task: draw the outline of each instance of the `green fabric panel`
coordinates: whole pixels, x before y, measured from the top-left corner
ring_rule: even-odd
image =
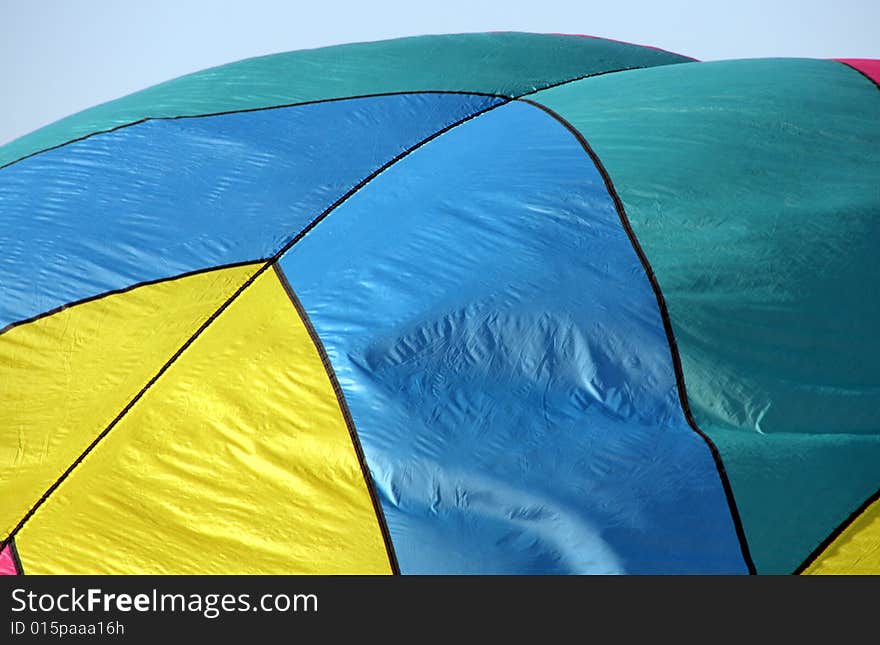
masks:
[[[766,59],[705,63],[630,71],[586,80],[543,92],[534,97],[573,123],[589,141],[606,166],[665,295],[680,353],[694,419],[717,442],[737,501],[756,566],[763,572],[790,572],[880,484],[880,308],[877,242],[880,237],[880,91],[860,74],[832,60]]]
[[[375,93],[422,90],[470,91],[514,96],[561,81],[603,71],[687,62],[691,59],[673,53],[595,38],[518,33],[492,33],[417,37],[292,52],[244,60],[181,77],[70,116],[16,140],[0,149],[0,165],[84,135],[150,117],[193,115]]]

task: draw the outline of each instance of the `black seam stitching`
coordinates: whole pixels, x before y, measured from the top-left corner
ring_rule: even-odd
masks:
[[[540,91],[578,80],[606,74],[643,68],[643,66],[634,66],[583,75],[574,79],[562,81],[516,96],[511,96],[477,91],[435,90],[413,90],[373,93],[287,103],[268,106],[185,115],[146,117],[82,135],[73,139],[29,153],[6,163],[0,166],[0,170],[4,169],[32,157],[101,135],[113,132],[151,121],[192,119],[272,110],[351,100],[396,96],[412,94],[419,95],[429,94],[470,95],[501,99],[509,101]]]
[[[188,348],[229,305],[269,267],[269,264],[264,264],[253,274],[204,321],[200,326],[163,365],[156,373],[123,408],[51,485],[26,513],[0,545],[0,550],[6,547],[35,513],[70,475],[73,471],[94,449],[158,380]]]
[[[872,505],[880,499],[880,489],[878,489],[828,535],[793,572],[796,576],[804,573],[842,534],[848,528]]]
[[[399,92],[330,99],[261,108],[250,108],[242,110],[199,115],[188,115],[169,117],[150,117],[107,130],[94,133],[27,156],[0,167],[0,170],[26,158],[94,136],[103,134],[151,120],[167,120],[197,118],[245,112],[253,112],[320,103],[384,96],[411,94],[472,94],[500,99],[498,103],[491,105],[439,130],[414,146],[399,154],[362,180],[330,206],[296,235],[293,240],[271,257],[237,262],[193,270],[173,276],[144,281],[63,304],[21,320],[11,322],[0,329],[0,336],[15,327],[30,323],[52,315],[70,307],[94,301],[109,296],[127,292],[136,288],[187,277],[215,270],[273,261],[279,257],[334,209],[383,171],[418,148],[451,129],[486,112],[531,94],[581,80],[613,73],[644,68],[638,67],[631,67],[591,74],[560,82],[533,90],[514,98],[478,92],[426,91]]]
[[[29,510],[3,541],[0,550],[21,530],[24,525],[45,502],[48,498],[97,445],[160,377],[165,373],[176,360],[227,307],[251,284],[290,248],[336,208],[386,169],[415,150],[449,130],[490,110],[510,102],[506,101],[486,108],[452,124],[424,139],[391,160],[372,173],[347,192],[311,222],[296,236],[286,244],[265,263],[202,324],[197,330],[172,356],[135,396],[125,406],[102,432],[98,434],[86,448],[53,483]]]
[[[392,571],[394,575],[400,575],[400,570],[384,511],[380,502],[373,477],[367,463],[364,451],[349,407],[340,383],[325,348],[304,307],[296,295],[283,270],[276,261],[272,265],[278,279],[304,325],[319,356],[332,387],[346,424],[377,519],[384,542]]]
[[[510,103],[517,101],[527,102],[523,97],[571,83],[595,77],[622,71],[628,71],[642,68],[628,68],[624,69],[606,71],[575,78],[532,90],[515,98],[501,98],[498,102],[477,111],[457,121],[442,128],[394,157],[362,180],[339,198],[298,232],[273,255],[272,261],[276,261],[288,251],[339,206],[383,172],[423,146],[449,131],[467,122]]]
[[[703,439],[710,451],[723,487],[744,561],[750,574],[756,574],[756,569],[750,553],[744,529],[728,477],[719,452],[715,444],[698,426],[692,414],[688,401],[683,369],[666,302],[655,274],[632,228],[620,197],[605,166],[581,132],[555,111],[539,103],[522,98],[522,102],[529,104],[543,111],[564,126],[579,142],[598,170],[613,201],[621,223],[639,259],[653,290],[670,350],[675,375],[679,400],[687,421],[692,430]]]
[[[126,405],[109,424],[86,448],[50,486],[12,530],[0,545],[2,551],[48,498],[97,445],[158,380],[184,352],[233,301],[297,242],[339,206],[383,172],[416,150],[448,131],[471,120],[520,98],[545,90],[592,77],[639,68],[627,68],[586,75],[532,90],[516,98],[509,98],[482,109],[445,127],[420,141],[401,153],[359,182],[305,227],[278,251],[235,291],[194,333]]]
[[[194,114],[144,117],[134,121],[121,124],[108,128],[88,133],[67,141],[29,153],[6,163],[0,166],[1,170],[35,156],[101,135],[108,134],[144,123],[155,121],[169,121],[189,119],[206,118],[235,114],[267,111],[343,101],[386,97],[410,94],[442,94],[469,95],[499,98],[509,98],[501,95],[479,92],[472,92],[445,90],[434,91],[424,90],[416,90],[366,94],[298,102],[259,107]]]
[[[250,108],[244,110],[201,115],[148,118],[89,135],[46,150],[50,150],[91,137],[152,120],[172,120],[246,112],[262,111],[308,104],[339,101],[370,97],[409,94],[469,94],[497,98],[498,102],[471,114],[441,129],[394,157],[367,176],[339,198],[308,224],[277,252],[272,257],[232,263],[190,271],[174,276],[136,283],[123,288],[112,290],[60,305],[27,318],[10,323],[0,329],[0,336],[15,327],[33,322],[52,315],[70,307],[100,299],[107,296],[123,293],[142,286],[146,286],[210,271],[217,269],[230,268],[263,262],[271,262],[277,259],[318,224],[326,216],[382,172],[419,148],[448,131],[480,115],[531,94],[588,78],[637,69],[642,67],[632,67],[595,73],[541,87],[514,98],[481,93],[443,91],[438,92],[430,91],[402,92],[331,99],[295,104],[262,108]],[[28,157],[24,157],[7,165],[23,160]],[[0,166],[1,171],[6,166]]]
[[[56,314],[69,308],[103,299],[110,296],[122,294],[141,287],[150,286],[211,272],[216,271],[252,265],[256,266],[269,260],[265,258],[254,260],[243,261],[197,269],[172,276],[139,282],[122,288],[107,291],[77,300],[68,302],[24,319],[12,322],[0,329],[0,336],[16,327],[32,323],[36,321]]]
[[[270,261],[275,262],[302,239],[322,221],[341,205],[386,170],[423,146],[449,131],[488,112],[510,103],[514,99],[506,99],[488,107],[484,108],[440,129],[394,157],[375,170],[350,189],[306,225],[278,250],[272,257]]]
[[[880,91],[880,81],[873,78],[867,73],[851,64],[845,61],[841,60],[835,60],[835,62],[839,63],[853,70],[865,78],[875,86]]]
[[[13,560],[13,563],[18,575],[25,575],[24,568],[14,539],[9,542],[8,547]]]

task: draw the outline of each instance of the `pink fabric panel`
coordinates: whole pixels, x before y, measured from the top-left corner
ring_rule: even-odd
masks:
[[[875,82],[880,84],[880,60],[870,59],[835,59],[840,62],[844,63],[858,70],[870,78]]]
[[[12,557],[11,547],[7,546],[0,554],[0,575],[18,575],[18,573],[13,556]]]

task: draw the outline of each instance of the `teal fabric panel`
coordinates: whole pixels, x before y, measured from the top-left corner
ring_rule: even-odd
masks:
[[[846,520],[854,510],[877,490],[880,473],[880,436],[832,433],[818,434],[779,433],[757,434],[715,426],[703,426],[721,452],[738,504],[738,509],[758,573],[786,574],[794,572],[834,529]]]
[[[570,121],[586,137],[606,166],[664,293],[680,352],[689,399],[696,421],[719,446],[759,572],[790,572],[880,484],[880,362],[877,242],[880,237],[880,92],[852,70],[830,60],[769,59],[707,63],[632,71],[589,79],[538,94],[535,98]]]
[[[428,90],[479,92],[514,96],[587,74],[632,67],[641,67],[687,62],[691,59],[676,54],[629,44],[593,38],[519,33],[487,33],[440,36],[426,36],[291,52],[244,60],[181,77],[70,116],[0,148],[0,165],[72,139],[149,117],[194,115],[385,92]]]

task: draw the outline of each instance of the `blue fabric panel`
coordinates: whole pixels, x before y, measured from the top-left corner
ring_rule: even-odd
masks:
[[[288,108],[189,119],[149,121],[70,144],[0,169],[0,328],[63,304],[141,282],[208,267],[269,256],[347,190],[397,154],[440,129],[498,101],[481,96],[436,93],[356,99]]]
[[[670,354],[652,290],[595,167],[574,137],[550,116],[527,104],[513,102],[446,133],[385,172],[331,214],[284,256],[280,262],[323,342],[348,401],[386,516],[403,573],[746,573],[746,568],[717,471],[706,444],[688,426],[679,405]]]

